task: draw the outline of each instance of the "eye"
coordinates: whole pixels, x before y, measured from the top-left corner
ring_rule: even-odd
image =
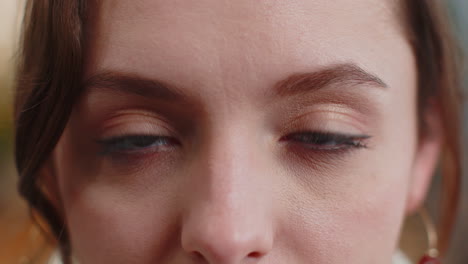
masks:
[[[160,151],[167,148],[179,143],[173,138],[165,136],[139,135],[127,135],[129,136],[114,137],[106,139],[98,140],[98,144],[102,145],[102,150],[101,154],[106,155],[106,154],[117,153],[135,152],[155,149]]]
[[[370,136],[364,135],[351,135],[338,133],[322,132],[298,132],[300,133],[295,133],[285,136],[281,140],[291,141],[294,143],[300,144],[305,147],[310,149],[317,150],[327,150],[331,151],[336,150],[342,150],[352,148],[366,148],[365,140],[370,138]]]

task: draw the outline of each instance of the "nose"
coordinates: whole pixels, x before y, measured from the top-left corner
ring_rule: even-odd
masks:
[[[266,229],[259,229],[259,226],[249,225],[241,216],[237,217],[224,215],[220,212],[215,212],[211,213],[205,212],[203,217],[188,220],[191,223],[184,226],[182,238],[182,246],[186,252],[196,259],[212,264],[217,263],[229,264],[246,263],[257,263],[270,251],[272,243],[271,235],[264,231]]]
[[[201,154],[195,163],[196,168],[192,170],[189,193],[185,202],[185,212],[183,218],[181,239],[182,247],[186,253],[204,263],[221,263],[226,264],[249,263],[257,263],[269,253],[273,245],[273,239],[270,194],[264,181],[268,182],[268,177],[259,162],[255,158],[255,154],[250,147],[246,146],[247,142],[241,143],[239,135],[224,141],[218,137],[220,144],[212,143],[210,149]],[[230,140],[235,138],[239,140]]]

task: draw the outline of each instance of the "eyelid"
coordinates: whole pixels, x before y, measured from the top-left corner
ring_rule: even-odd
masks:
[[[318,130],[321,131],[344,131],[349,134],[365,134],[369,133],[370,126],[371,125],[361,119],[365,119],[361,113],[358,113],[354,110],[346,106],[333,104],[323,104],[321,105],[307,106],[301,110],[293,111],[292,116],[281,128],[282,134],[287,134],[288,131],[299,131],[297,130],[312,131]]]
[[[339,86],[333,89],[322,90],[308,96],[301,97],[296,101],[297,108],[303,110],[303,109],[312,108],[317,109],[317,107],[323,109],[347,113],[351,112],[359,120],[355,120],[365,125],[367,125],[380,119],[382,112],[381,106],[384,104],[383,97],[386,93],[382,93],[383,89],[368,89],[364,90],[356,89],[342,89],[344,88]]]
[[[108,138],[129,135],[159,135],[179,137],[177,131],[171,128],[168,121],[158,115],[147,112],[149,111],[139,110],[124,110],[118,112],[108,119],[104,121],[101,127],[100,138]]]

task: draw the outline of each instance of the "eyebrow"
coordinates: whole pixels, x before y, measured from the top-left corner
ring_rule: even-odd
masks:
[[[111,91],[137,95],[148,98],[158,98],[162,100],[173,101],[188,101],[188,95],[181,89],[177,86],[160,80],[144,78],[136,74],[116,71],[103,71],[92,76],[85,81],[83,85],[84,89],[90,89],[94,88],[110,90]]]
[[[285,79],[278,82],[274,85],[273,93],[279,96],[283,97],[303,94],[333,86],[341,85],[349,87],[352,86],[371,86],[383,88],[388,88],[388,85],[381,79],[375,75],[366,71],[354,63],[348,63],[344,64],[340,64],[326,67],[320,70],[309,73],[302,73],[294,74]]]
[[[276,83],[273,88],[266,91],[266,96],[273,96],[286,97],[303,94],[329,87],[338,85],[353,86],[363,85],[384,88],[388,87],[383,80],[375,75],[368,72],[353,63],[345,63],[326,67],[314,72],[300,73],[293,74],[286,78]],[[157,98],[161,100],[190,102],[190,96],[180,87],[161,80],[144,78],[136,74],[114,71],[104,71],[96,74],[87,79],[83,85],[85,89],[96,88],[110,89],[111,91],[122,92],[128,94],[133,94],[149,98]]]

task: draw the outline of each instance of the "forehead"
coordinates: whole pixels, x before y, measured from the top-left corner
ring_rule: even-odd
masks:
[[[166,1],[150,0],[102,0],[95,4],[91,13],[88,29],[87,65],[85,73],[90,74],[103,69],[119,70],[172,80],[176,82],[219,85],[223,83],[241,86],[248,80],[265,80],[299,71],[308,71],[331,64],[352,62],[379,75],[392,86],[392,76],[411,72],[411,52],[403,32],[395,1],[359,0],[300,0],[280,1],[272,0],[260,1],[242,0],[230,1],[208,0],[191,1],[185,0]]]

